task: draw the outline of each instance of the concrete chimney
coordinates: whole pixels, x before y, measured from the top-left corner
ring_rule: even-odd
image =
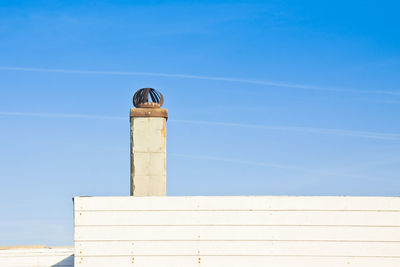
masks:
[[[131,196],[166,196],[166,122],[168,115],[168,110],[161,108],[163,101],[163,97],[161,93],[151,88],[144,88],[137,91],[134,96],[133,101],[135,108],[131,108],[130,113],[131,152],[131,161],[130,192]]]

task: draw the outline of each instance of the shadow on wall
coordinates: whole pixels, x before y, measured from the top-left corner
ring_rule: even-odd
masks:
[[[52,267],[62,267],[60,266],[67,267],[74,267],[74,255],[71,255],[53,265],[50,266]]]

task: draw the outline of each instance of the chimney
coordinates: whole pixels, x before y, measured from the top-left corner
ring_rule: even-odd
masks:
[[[161,108],[163,101],[163,97],[161,93],[151,88],[142,88],[136,92],[133,98],[133,103],[135,107],[130,110],[131,159],[130,192],[130,196],[166,196],[166,122],[168,115],[168,110]]]

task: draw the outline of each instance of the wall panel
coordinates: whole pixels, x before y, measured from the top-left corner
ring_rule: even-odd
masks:
[[[389,266],[400,266],[400,198],[390,197],[76,197],[74,201],[75,213],[75,266],[216,266],[302,266],[306,267],[319,266]]]

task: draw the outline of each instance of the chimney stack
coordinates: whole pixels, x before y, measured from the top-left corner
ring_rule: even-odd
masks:
[[[168,115],[168,110],[161,108],[163,101],[163,97],[161,93],[151,88],[142,88],[136,92],[133,98],[133,103],[136,108],[131,108],[130,113],[131,159],[130,192],[130,196],[166,196],[166,122]]]

